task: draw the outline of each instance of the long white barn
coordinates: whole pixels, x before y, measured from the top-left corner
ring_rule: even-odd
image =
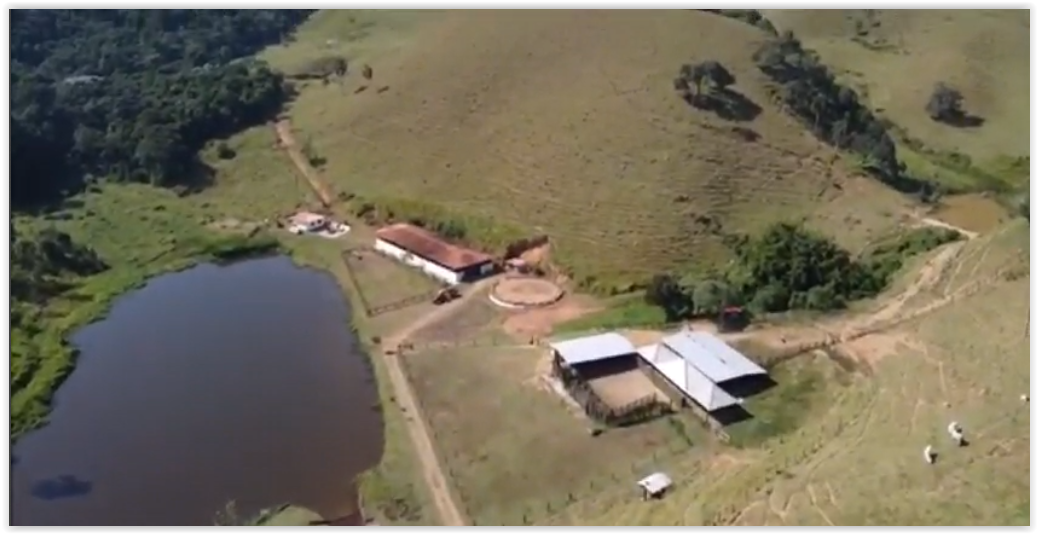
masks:
[[[476,280],[492,273],[494,269],[493,258],[486,254],[449,243],[426,229],[404,223],[398,223],[377,230],[374,245],[375,250],[408,265],[419,269],[427,275],[449,285]]]

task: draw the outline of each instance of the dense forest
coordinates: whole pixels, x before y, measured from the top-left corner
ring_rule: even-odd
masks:
[[[194,154],[207,142],[272,117],[289,95],[281,76],[249,57],[264,47],[281,40],[311,14],[311,10],[41,10],[12,10],[11,21],[11,89],[12,207],[18,209],[58,199],[93,176],[148,182],[165,186],[197,186],[204,174]]]

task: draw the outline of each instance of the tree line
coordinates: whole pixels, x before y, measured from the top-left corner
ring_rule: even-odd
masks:
[[[276,114],[290,94],[281,76],[261,62],[246,59],[264,47],[280,41],[308,16],[313,10],[15,10],[11,22],[11,190],[14,210],[57,199],[78,188],[89,176],[148,182],[163,186],[196,185],[202,174],[195,154],[207,142],[265,120]]]
[[[899,164],[895,144],[885,125],[859,98],[853,90],[836,82],[835,77],[813,51],[806,50],[792,32],[786,31],[777,37],[764,42],[753,55],[757,67],[777,84],[777,94],[786,111],[798,118],[818,139],[839,149],[848,150],[861,156],[864,166],[889,185],[904,192],[916,192],[924,183],[906,178],[903,174],[903,166]]]
[[[683,279],[672,274],[659,274],[652,279],[644,294],[646,302],[664,309],[669,321],[716,314],[726,306],[745,306],[753,313],[772,313],[800,309],[824,311],[843,308],[850,301],[873,296],[883,290],[908,258],[960,238],[959,234],[951,230],[931,228],[916,229],[888,242],[879,245],[862,257],[856,258],[832,241],[799,225],[779,222],[757,236],[737,236],[726,239],[734,258],[724,271],[699,278]]]

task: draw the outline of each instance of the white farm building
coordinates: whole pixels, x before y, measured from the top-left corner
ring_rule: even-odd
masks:
[[[651,369],[664,378],[673,387],[712,417],[716,418],[718,413],[728,409],[737,408],[743,403],[741,399],[773,384],[765,370],[719,338],[709,333],[684,330],[664,337],[659,343],[639,348],[638,353]]]
[[[449,243],[428,230],[407,223],[398,223],[378,229],[373,249],[379,252],[421,270],[426,274],[442,282],[451,285],[474,280],[490,274],[495,270],[492,256]]]

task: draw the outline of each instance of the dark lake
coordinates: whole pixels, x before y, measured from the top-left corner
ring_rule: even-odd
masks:
[[[49,426],[24,437],[15,447],[11,483],[12,525],[212,525],[216,514],[231,499],[243,515],[287,501],[310,508],[331,520],[355,511],[354,476],[377,462],[382,446],[380,415],[375,409],[377,394],[370,367],[349,327],[350,310],[337,284],[329,275],[297,267],[284,257],[251,260],[226,266],[205,265],[153,279],[147,286],[120,299],[106,319],[82,329],[72,339],[81,350],[76,370],[58,391]]]

